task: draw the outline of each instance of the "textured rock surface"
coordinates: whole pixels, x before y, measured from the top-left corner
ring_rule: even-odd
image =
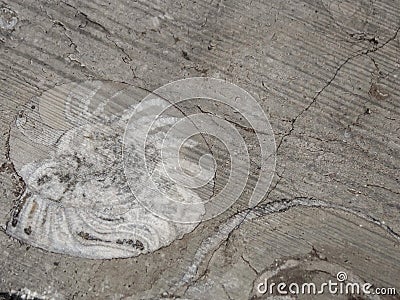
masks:
[[[378,287],[396,287],[399,291],[400,257],[399,165],[400,5],[399,0],[369,1],[170,1],[121,1],[103,2],[57,1],[17,1],[1,2],[0,19],[1,129],[0,218],[0,292],[18,291],[59,299],[148,299],[164,297],[177,297],[193,299],[246,299],[257,295],[254,287],[265,278],[283,278],[288,281],[329,280],[341,269],[356,281],[369,282]],[[58,149],[51,145],[60,138],[56,133],[85,120],[75,119],[54,123],[58,118],[48,118],[49,129],[38,132],[35,123],[38,107],[35,99],[66,83],[104,80],[116,82],[105,90],[122,88],[124,82],[136,87],[133,93],[135,101],[142,99],[151,91],[171,81],[192,76],[207,76],[225,79],[240,86],[254,96],[267,113],[277,140],[277,167],[273,182],[261,205],[252,211],[246,210],[247,193],[230,209],[216,218],[186,230],[187,234],[157,251],[125,259],[93,260],[48,252],[10,237],[6,232],[6,224],[24,190],[28,174],[38,177],[41,170],[20,172],[24,165],[45,160]],[[194,101],[186,110],[215,113],[213,106]],[[226,158],[219,143],[210,143],[211,149],[218,163]],[[220,167],[216,173],[216,190],[224,184],[224,174],[228,167]],[[219,116],[239,122],[229,110],[219,108]],[[238,131],[250,140],[250,134],[240,122]],[[40,115],[54,116],[60,112],[56,109]],[[17,234],[30,232],[29,227],[20,227]],[[72,111],[83,103],[71,101]]]

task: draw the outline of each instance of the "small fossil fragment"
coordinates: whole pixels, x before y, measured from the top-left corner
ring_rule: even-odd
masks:
[[[13,29],[18,22],[17,14],[12,10],[8,8],[4,7],[0,8],[0,28],[4,30],[8,30],[9,31]]]
[[[387,92],[385,88],[382,84],[374,83],[372,83],[370,88],[369,93],[371,96],[378,100],[383,100],[389,97],[389,93]]]

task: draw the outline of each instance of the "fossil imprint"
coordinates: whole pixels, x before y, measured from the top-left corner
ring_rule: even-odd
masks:
[[[49,251],[83,257],[99,259],[134,256],[159,249],[192,230],[198,224],[172,222],[156,216],[143,207],[135,198],[128,185],[123,169],[123,163],[135,165],[136,151],[141,146],[131,142],[130,147],[123,149],[123,134],[132,110],[132,97],[138,93],[125,85],[109,82],[98,82],[94,81],[61,86],[47,92],[27,105],[21,110],[11,131],[10,143],[12,160],[19,174],[26,184],[26,188],[13,212],[13,216],[7,226],[7,234],[27,243]],[[154,134],[148,140],[146,150],[151,157],[147,170],[137,170],[134,176],[137,183],[141,182],[143,174],[150,171],[159,188],[178,200],[203,202],[197,194],[184,187],[178,187],[169,180],[160,161],[160,144],[168,128],[182,118],[182,114],[175,110],[170,114],[162,115],[153,125]],[[175,210],[172,206],[168,207],[174,214],[191,215],[193,220],[200,220],[205,208],[196,206],[197,210]],[[153,106],[160,106],[164,100],[157,98],[144,104],[144,108],[151,112]],[[146,123],[146,114],[135,120],[135,124]],[[196,142],[192,142],[189,147],[197,147]],[[186,160],[186,166],[194,163]],[[202,193],[202,197],[208,197],[206,193]]]
[[[256,206],[267,192],[275,168],[275,143],[272,129],[260,105],[246,91],[218,79],[192,78],[165,85],[150,94],[142,89],[115,82],[91,81],[61,85],[47,91],[24,106],[19,112],[10,132],[10,158],[17,172],[25,184],[25,189],[12,211],[5,231],[11,236],[36,247],[53,252],[94,259],[104,259],[135,256],[154,251],[168,245],[192,231],[200,222],[213,218],[230,208],[249,185],[251,190],[248,207]],[[196,103],[187,109],[199,107],[201,113],[187,115],[179,104],[185,100],[203,98],[232,108],[235,114],[229,119],[205,112]],[[206,137],[207,133],[220,141],[230,156],[215,155]],[[219,177],[223,185],[216,188],[217,167],[222,163],[230,173]],[[258,148],[244,140],[242,134],[249,132],[258,138]],[[256,164],[250,160],[249,152],[261,157]],[[242,124],[241,114],[247,122]]]

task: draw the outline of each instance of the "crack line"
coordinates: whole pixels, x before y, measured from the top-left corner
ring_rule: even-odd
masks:
[[[295,128],[295,124],[299,118],[313,106],[317,101],[319,97],[324,91],[325,89],[329,87],[336,78],[341,69],[349,62],[354,59],[361,56],[366,55],[368,56],[369,53],[373,53],[383,48],[392,41],[396,39],[398,34],[400,30],[400,27],[398,27],[393,36],[386,41],[382,45],[374,47],[371,49],[364,50],[360,52],[354,54],[349,57],[343,62],[339,66],[335,71],[332,77],[328,81],[316,94],[313,98],[311,102],[297,115],[291,120],[291,126],[288,132],[284,133],[276,149],[277,154],[285,138],[291,135]]]
[[[350,213],[366,221],[379,226],[400,243],[400,235],[383,222],[374,217],[357,210],[339,205],[330,203],[312,198],[304,197],[296,197],[292,199],[283,199],[276,201],[263,204],[256,207],[243,210],[235,214],[219,227],[217,232],[203,241],[195,254],[191,264],[186,271],[180,280],[170,289],[169,294],[176,295],[184,295],[185,291],[192,285],[196,283],[206,272],[213,255],[229,238],[234,231],[246,220],[254,220],[272,214],[285,212],[292,208],[301,207],[331,209]],[[199,274],[199,269],[204,263],[207,267]]]

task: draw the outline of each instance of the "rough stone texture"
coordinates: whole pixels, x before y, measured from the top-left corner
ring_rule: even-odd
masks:
[[[225,79],[240,86],[257,98],[269,117],[277,142],[277,165],[275,177],[262,205],[250,212],[239,204],[216,218],[201,224],[181,239],[155,252],[128,259],[90,260],[46,252],[15,240],[0,231],[0,293],[28,289],[40,295],[61,299],[142,299],[166,297],[197,299],[245,299],[256,295],[253,288],[271,270],[291,282],[303,282],[310,279],[327,280],[342,269],[355,279],[370,282],[376,286],[400,288],[399,124],[400,48],[400,2],[396,0],[372,1],[180,1],[114,1],[110,2],[50,1],[16,1],[1,2],[0,18],[1,126],[1,206],[0,217],[2,228],[24,185],[10,161],[9,134],[21,107],[55,85],[82,80],[110,80],[127,83],[151,91],[171,81],[192,76],[207,76]],[[292,265],[291,273],[281,266]]]

